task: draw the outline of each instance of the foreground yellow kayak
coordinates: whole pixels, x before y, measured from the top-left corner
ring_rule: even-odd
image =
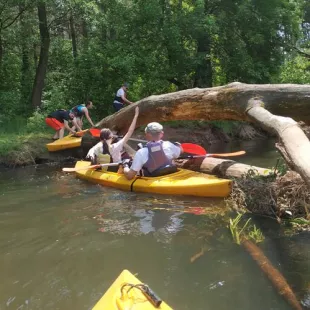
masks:
[[[123,174],[103,171],[96,171],[93,169],[84,169],[76,172],[78,177],[89,181],[95,183],[128,191],[154,193],[162,194],[183,195],[210,197],[225,197],[229,195],[231,191],[231,181],[227,179],[221,179],[214,176],[205,174],[179,168],[177,172],[165,176],[153,177],[138,177],[132,180],[127,180]],[[75,168],[86,168],[92,164],[87,161],[77,161]]]
[[[163,301],[147,286],[143,284],[132,274],[127,270],[123,270],[119,276],[102,297],[93,308],[93,310],[157,310],[155,309],[164,310],[173,310]]]

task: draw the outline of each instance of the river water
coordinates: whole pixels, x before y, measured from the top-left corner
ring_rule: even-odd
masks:
[[[131,193],[95,185],[76,179],[74,174],[62,174],[60,167],[42,166],[0,171],[0,193],[1,197],[0,218],[1,231],[0,242],[1,279],[0,284],[0,309],[91,309],[123,269],[128,269],[149,286],[175,310],[200,309],[290,309],[255,263],[241,247],[232,243],[227,224],[228,217],[234,215],[226,212],[224,200]],[[261,228],[266,238],[260,246],[271,261],[284,275],[305,307],[310,307],[310,243],[308,234],[290,236],[284,235],[283,230],[270,219],[252,218],[253,222]],[[214,146],[212,151],[235,151],[241,148],[248,150],[248,156],[239,159],[243,162],[268,167],[274,166],[277,154],[266,141],[261,144],[246,143],[223,147]],[[204,255],[198,255],[203,249]]]

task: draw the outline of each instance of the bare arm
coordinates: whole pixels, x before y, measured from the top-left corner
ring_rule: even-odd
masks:
[[[131,124],[129,128],[127,133],[126,134],[123,138],[123,140],[122,138],[124,145],[127,142],[132,135],[134,131],[136,126],[136,122],[139,114],[139,107],[136,107],[135,110],[135,114]]]
[[[136,176],[137,172],[131,169],[127,166],[128,167],[124,167],[124,174],[127,179],[130,180],[134,178]]]
[[[124,102],[128,104],[132,104],[134,102],[129,101],[125,96],[126,95],[122,95],[121,97],[123,101]]]
[[[88,109],[86,107],[84,111],[84,112],[87,119],[92,126],[92,127],[96,127],[95,126],[92,121],[89,115]]]
[[[74,133],[76,132],[70,128],[67,120],[64,120],[64,126],[69,132]]]

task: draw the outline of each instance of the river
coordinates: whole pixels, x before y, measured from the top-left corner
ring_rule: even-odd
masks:
[[[131,193],[95,185],[76,179],[74,174],[63,174],[58,166],[39,166],[0,171],[1,195],[0,220],[1,229],[0,240],[1,279],[0,284],[0,309],[82,309],[91,309],[124,268],[136,273],[141,281],[149,284],[152,289],[175,310],[234,309],[290,309],[255,263],[241,247],[232,243],[226,220],[234,214],[226,214],[224,200]],[[310,236],[305,233],[293,236],[285,235],[280,227],[269,219],[253,218],[254,222],[262,229],[266,238],[261,247],[272,262],[284,275],[305,307],[310,307]],[[239,161],[267,167],[274,166],[277,155],[269,142],[264,141],[260,143],[247,143],[215,147],[210,151],[235,151],[242,148],[247,150],[248,154]],[[195,260],[191,259],[203,249],[205,253]]]

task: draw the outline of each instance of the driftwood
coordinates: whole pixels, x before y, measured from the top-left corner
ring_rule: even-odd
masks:
[[[262,250],[255,244],[251,241],[245,239],[241,241],[241,244],[244,248],[251,256],[268,278],[281,296],[288,302],[292,309],[297,310],[302,310],[302,307],[300,303],[297,299],[294,293],[284,277],[272,264],[269,260],[264,254]]]
[[[140,109],[140,114],[136,126],[140,126],[152,121],[187,120],[233,120],[255,122],[270,132],[276,133],[284,147],[285,152],[291,161],[295,171],[299,173],[310,188],[310,142],[296,122],[290,118],[310,124],[310,85],[283,84],[267,85],[254,85],[238,83],[234,83],[224,86],[201,89],[197,88],[161,95],[148,97],[139,101],[100,121],[97,125],[101,127],[108,127],[121,133],[127,130],[134,114],[134,107],[138,105]]]
[[[240,177],[246,174],[251,170],[255,171],[259,175],[266,176],[273,172],[272,170],[264,168],[238,163],[232,160],[225,160],[217,158],[213,158],[209,157],[210,158],[199,158],[183,160],[175,160],[176,164],[178,167],[196,171],[200,171],[205,173],[214,174],[221,177]]]

